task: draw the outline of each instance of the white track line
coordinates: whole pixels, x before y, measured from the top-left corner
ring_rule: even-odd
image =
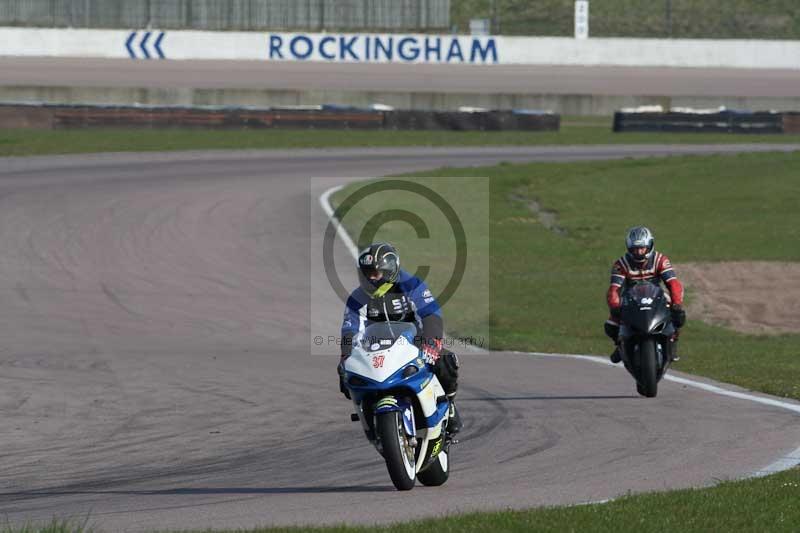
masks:
[[[780,400],[776,398],[760,396],[725,389],[717,386],[667,374],[663,379],[715,394],[775,407],[790,411],[800,415],[800,404]],[[352,240],[340,222],[334,218],[334,211],[330,203],[330,196],[345,186],[341,185],[327,190],[319,197],[320,205],[330,219],[336,226],[337,232],[355,260],[358,256],[358,251]],[[800,464],[800,447],[785,456],[745,477],[759,477],[790,469]],[[512,351],[516,354],[577,359],[619,368],[624,367],[611,363],[608,358],[578,354],[568,354]],[[473,351],[486,351],[472,346]]]
[[[353,257],[354,260],[358,261],[358,250],[351,238],[344,228],[340,221],[334,217],[334,210],[330,203],[330,196],[343,188],[343,185],[339,185],[325,191],[319,198],[319,203],[331,222],[336,226],[337,233]]]

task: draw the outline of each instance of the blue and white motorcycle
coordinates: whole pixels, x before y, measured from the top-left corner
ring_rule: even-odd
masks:
[[[384,458],[394,486],[399,490],[411,490],[417,478],[425,486],[440,486],[449,478],[449,449],[452,442],[447,433],[449,417],[449,401],[439,381],[414,342],[417,330],[414,324],[405,322],[379,322],[368,326],[344,363],[344,383],[349,390],[357,412],[351,416],[353,421],[360,420],[367,438]]]

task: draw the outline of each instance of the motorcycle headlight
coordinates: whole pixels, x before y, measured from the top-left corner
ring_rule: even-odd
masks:
[[[416,374],[419,370],[416,366],[412,365],[409,365],[404,369],[402,374],[403,378],[408,378]]]

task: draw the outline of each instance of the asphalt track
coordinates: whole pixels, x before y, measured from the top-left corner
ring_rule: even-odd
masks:
[[[797,150],[797,146],[716,146],[345,150],[89,155],[0,159],[0,510],[11,522],[90,514],[92,524],[111,531],[294,524],[373,523],[481,509],[501,509],[602,500],[631,492],[703,485],[758,472],[798,448],[800,435],[797,413],[672,382],[662,382],[657,400],[638,398],[630,378],[621,370],[580,360],[507,353],[463,353],[462,408],[467,429],[452,456],[453,474],[446,486],[395,493],[380,458],[349,419],[350,405],[338,394],[335,378],[336,347],[325,347],[326,354],[310,355],[310,336],[337,333],[342,305],[333,294],[314,295],[313,304],[329,318],[310,322],[309,280],[321,271],[308,263],[327,221],[317,199],[325,189],[352,179],[450,165],[492,164],[500,161],[571,160],[750,150]],[[353,260],[343,245],[334,260],[344,270]]]
[[[795,98],[800,80],[800,70],[761,69],[531,66],[417,65],[379,64],[331,64],[315,62],[223,61],[142,61],[102,59],[36,58],[6,58],[0,58],[0,86],[151,88],[314,90],[345,90],[440,93],[591,95],[626,95]]]

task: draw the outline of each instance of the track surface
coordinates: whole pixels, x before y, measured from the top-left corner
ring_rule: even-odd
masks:
[[[337,334],[342,305],[333,295],[319,295],[314,301],[331,318],[309,325],[309,279],[321,272],[309,266],[309,255],[327,221],[316,200],[325,188],[355,178],[448,165],[492,164],[499,161],[564,160],[739,150],[743,147],[618,147],[570,148],[413,149],[104,155],[0,159],[0,340],[0,513],[13,521],[91,514],[93,524],[114,531],[160,528],[250,527],[260,524],[383,522],[415,516],[606,499],[625,492],[702,485],[755,472],[798,447],[800,432],[796,416],[778,409],[663,382],[656,401],[637,397],[631,379],[621,370],[576,360],[502,353],[464,354],[461,402],[467,429],[453,455],[454,475],[444,488],[395,493],[380,459],[348,416],[352,409],[336,390],[334,346],[326,356],[308,354],[311,334]],[[343,270],[353,261],[342,246],[335,261]],[[759,145],[752,150],[793,150],[797,147]],[[331,177],[312,184],[310,176]]]
[[[369,91],[516,94],[562,94],[759,97],[791,98],[797,96],[797,88],[800,84],[800,70],[607,67],[528,66],[491,66],[344,64],[250,61],[143,61],[96,59],[0,58],[0,86],[115,87],[151,88],[244,89],[349,90]]]

